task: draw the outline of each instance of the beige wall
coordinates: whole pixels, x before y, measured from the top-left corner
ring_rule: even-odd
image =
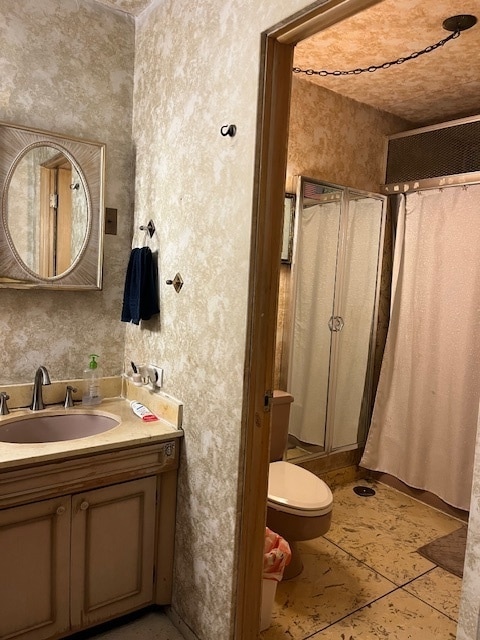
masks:
[[[121,372],[125,329],[120,320],[123,283],[131,236],[133,188],[133,158],[131,138],[134,44],[134,20],[124,14],[115,13],[91,0],[0,0],[0,28],[2,33],[0,99],[0,121],[13,123],[104,142],[107,146],[106,169],[106,206],[118,209],[118,235],[105,237],[104,289],[100,292],[55,292],[0,289],[0,332],[2,347],[1,383],[33,382],[34,371],[41,364],[47,366],[53,380],[80,377],[91,353],[98,353],[103,370],[107,376]]]
[[[288,154],[286,191],[295,192],[297,177],[302,175],[335,184],[378,193],[380,185],[383,181],[385,158],[385,136],[412,128],[408,122],[397,117],[339,95],[294,75],[293,79]]]
[[[479,413],[476,446],[473,474],[473,481],[469,520],[465,562],[459,616],[459,622],[457,630],[457,640],[473,640],[479,637],[480,627],[480,411]]]

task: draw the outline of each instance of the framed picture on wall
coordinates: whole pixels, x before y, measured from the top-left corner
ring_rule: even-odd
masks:
[[[293,239],[295,208],[295,194],[286,193],[284,200],[284,214],[283,237],[281,257],[281,263],[291,264],[292,259]]]

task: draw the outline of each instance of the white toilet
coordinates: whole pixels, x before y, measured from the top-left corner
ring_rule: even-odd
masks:
[[[290,579],[300,574],[304,567],[296,545],[297,541],[311,540],[325,534],[330,527],[333,503],[333,498],[330,488],[314,474],[299,466],[282,460],[287,444],[290,407],[294,397],[283,391],[274,391],[272,405],[269,474],[267,512],[267,526],[287,540],[292,551],[292,558],[284,573],[284,579]]]

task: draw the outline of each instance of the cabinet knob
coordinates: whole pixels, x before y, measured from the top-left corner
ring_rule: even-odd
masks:
[[[84,511],[88,509],[89,507],[89,503],[85,501],[83,501],[80,505],[80,510]]]
[[[63,506],[59,506],[56,511],[56,512],[57,515],[61,515],[65,513],[66,512],[66,508]]]

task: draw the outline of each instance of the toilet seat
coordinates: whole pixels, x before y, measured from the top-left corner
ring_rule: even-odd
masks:
[[[278,461],[270,463],[269,468],[268,495],[268,502],[274,509],[288,513],[310,517],[321,516],[331,512],[333,503],[333,496],[331,491],[324,481],[305,469],[289,462]]]

